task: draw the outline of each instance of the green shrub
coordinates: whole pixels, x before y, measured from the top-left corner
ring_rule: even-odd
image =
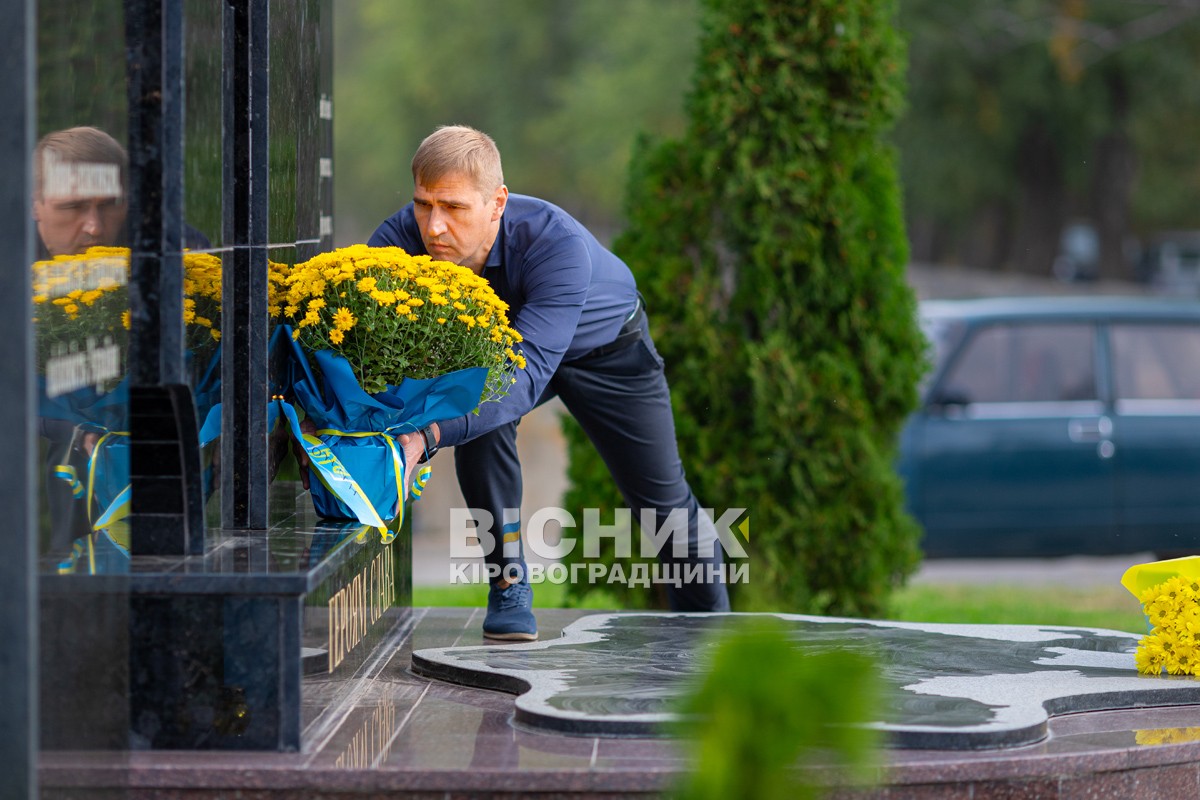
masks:
[[[657,347],[667,362],[681,453],[701,505],[746,508],[753,520],[748,583],[733,587],[736,608],[869,615],[881,613],[888,595],[918,564],[918,527],[902,510],[902,488],[893,468],[898,430],[915,402],[915,385],[924,367],[922,340],[915,320],[915,300],[904,279],[907,254],[894,152],[882,141],[902,105],[904,47],[893,25],[894,4],[885,0],[706,0],[699,60],[688,102],[689,128],[681,140],[637,146],[627,196],[628,227],[613,247],[634,271],[647,302]],[[577,427],[567,423],[571,458],[567,509],[622,505],[603,466]],[[624,590],[630,607],[655,603],[645,591]],[[585,595],[590,587],[576,584],[572,596]]]
[[[803,653],[789,640],[786,628],[775,619],[751,619],[739,622],[739,627],[716,646],[711,668],[682,704],[677,733],[688,745],[692,766],[675,796],[681,800],[722,800],[733,797],[761,800],[804,800],[817,796],[818,784],[804,768],[822,766],[830,779],[863,783],[871,779],[881,732],[866,725],[872,722],[882,694],[873,663],[864,655],[837,650]]]

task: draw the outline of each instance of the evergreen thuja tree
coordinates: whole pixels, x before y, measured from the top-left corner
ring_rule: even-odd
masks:
[[[667,362],[682,458],[701,504],[717,509],[745,507],[751,521],[749,583],[731,589],[737,609],[879,615],[890,592],[916,567],[919,528],[903,511],[902,488],[893,466],[899,429],[912,406],[924,361],[913,296],[904,279],[907,255],[894,153],[884,140],[902,105],[904,46],[893,24],[894,3],[882,0],[706,0],[700,55],[688,104],[689,128],[680,140],[638,146],[626,200],[629,226],[614,247],[633,269],[648,303],[656,345]],[[571,455],[567,508],[621,506],[590,444],[568,424]],[[654,602],[646,594],[613,585],[629,606]],[[595,587],[576,585],[571,593],[584,594]]]

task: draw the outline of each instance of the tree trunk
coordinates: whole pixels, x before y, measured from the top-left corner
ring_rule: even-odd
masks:
[[[1017,216],[1016,231],[1008,263],[1016,271],[1047,276],[1051,275],[1054,259],[1058,251],[1061,231],[1065,216],[1065,192],[1062,164],[1057,143],[1041,122],[1034,122],[1024,133],[1018,152],[1019,205],[1016,210]]]
[[[998,201],[991,201],[977,211],[971,224],[969,236],[963,247],[962,262],[968,267],[992,271],[999,271],[1004,269],[1011,253],[1013,233],[1012,229],[1013,215],[1008,204]]]
[[[1111,128],[1096,144],[1090,210],[1099,236],[1099,276],[1106,279],[1132,279],[1132,268],[1126,257],[1125,244],[1128,231],[1130,201],[1136,174],[1136,154],[1127,132],[1129,112],[1129,92],[1125,76],[1115,71],[1109,71],[1104,77],[1112,118]]]

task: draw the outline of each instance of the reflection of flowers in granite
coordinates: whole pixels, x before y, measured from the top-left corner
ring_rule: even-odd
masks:
[[[399,385],[404,378],[428,379],[470,367],[486,367],[489,371],[482,398],[484,402],[501,398],[513,381],[513,370],[524,367],[525,359],[515,348],[522,336],[508,325],[507,304],[497,297],[487,281],[469,269],[425,256],[412,256],[399,248],[374,248],[358,245],[320,254],[294,267],[284,280],[282,290],[272,301],[271,313],[294,326],[293,337],[307,352],[329,350],[345,358],[352,366],[361,387],[370,394],[384,391],[390,385]]]
[[[1140,745],[1157,745],[1194,742],[1200,741],[1200,727],[1188,727],[1184,728],[1170,728],[1135,730],[1135,742]]]
[[[122,374],[121,365],[127,348],[129,321],[128,290],[129,252],[128,248],[94,247],[81,254],[57,257],[32,264],[32,280],[37,359],[40,373],[47,374],[49,395],[54,396],[81,388],[80,383],[102,386]],[[82,369],[75,363],[82,358],[87,369]]]
[[[189,349],[197,350],[220,340],[221,286],[221,260],[216,256],[205,253],[184,253],[183,313],[186,330],[186,339]]]
[[[49,359],[86,347],[115,346],[123,356],[127,349],[130,320],[128,293],[130,248],[110,247],[93,247],[81,254],[61,256],[34,263],[32,267],[33,298],[37,331],[39,365],[44,367]],[[186,252],[183,256],[183,312],[188,349],[202,353],[220,340],[221,284],[221,259],[210,254]]]
[[[1200,614],[1200,578],[1194,577],[1175,576],[1142,591],[1139,597],[1145,614],[1153,628],[1149,634],[1141,639],[1135,658],[1139,672],[1147,674],[1160,674],[1163,670],[1176,675],[1200,675]]]

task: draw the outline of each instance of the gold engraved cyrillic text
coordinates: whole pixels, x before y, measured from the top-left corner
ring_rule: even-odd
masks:
[[[362,570],[328,600],[329,639],[328,648],[329,672],[334,671],[367,634],[373,624],[378,621],[393,604],[394,594],[394,565],[391,548],[385,548]]]

